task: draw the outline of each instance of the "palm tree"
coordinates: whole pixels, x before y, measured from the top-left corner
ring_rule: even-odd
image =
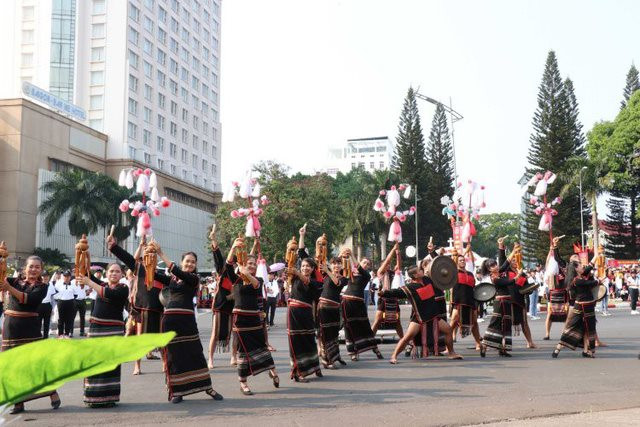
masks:
[[[44,191],[50,193],[49,197],[40,204],[39,211],[45,216],[44,223],[47,235],[51,234],[55,226],[65,214],[69,214],[68,225],[69,231],[74,237],[79,238],[84,234],[88,235],[94,233],[101,227],[107,227],[113,224],[117,225],[116,237],[121,239],[127,237],[134,222],[123,224],[123,217],[117,209],[118,203],[130,195],[129,191],[119,186],[115,180],[103,174],[79,169],[70,169],[57,174],[53,180],[46,183],[40,188]]]
[[[587,200],[592,210],[592,221],[594,253],[597,253],[597,249],[599,245],[599,232],[597,208],[597,197],[606,191],[608,178],[606,178],[607,167],[602,160],[588,157],[580,157],[576,156],[569,159],[566,164],[566,170],[561,174],[562,182],[565,183],[561,190],[560,195],[563,197],[582,183],[582,193]]]

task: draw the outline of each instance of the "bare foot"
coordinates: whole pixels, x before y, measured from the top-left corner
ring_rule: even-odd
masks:
[[[268,350],[271,352],[275,352],[277,351],[273,346],[269,345],[268,346]]]
[[[231,358],[230,361],[230,366],[235,366],[237,365],[237,361],[236,358]]]
[[[213,369],[214,367],[213,360],[211,359],[209,359],[208,363],[207,367],[208,365],[208,369]]]
[[[608,347],[608,345],[607,344],[600,341],[596,341],[596,347]]]
[[[535,343],[529,343],[531,344],[527,344],[527,348],[530,349],[534,349],[538,348],[536,344],[535,346]]]
[[[134,375],[140,375],[141,373],[140,369],[134,369],[133,374]]]
[[[451,353],[448,357],[448,359],[453,360],[462,360],[463,358],[463,356],[459,354],[455,353]]]
[[[393,365],[397,364],[397,359],[394,357],[393,357],[389,359],[389,363],[391,364],[395,364]]]

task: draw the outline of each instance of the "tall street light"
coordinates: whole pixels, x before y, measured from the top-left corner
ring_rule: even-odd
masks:
[[[584,229],[583,210],[583,206],[582,185],[582,172],[588,168],[584,166],[580,169],[579,176],[579,191],[580,205],[581,233],[581,244],[583,248],[585,244],[584,239]]]

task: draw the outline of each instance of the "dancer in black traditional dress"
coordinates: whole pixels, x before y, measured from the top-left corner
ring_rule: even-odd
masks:
[[[339,334],[341,319],[340,305],[341,301],[340,291],[348,284],[347,280],[342,274],[342,260],[338,257],[333,257],[329,262],[330,267],[324,280],[322,292],[319,300],[317,313],[318,333],[318,351],[320,360],[324,367],[328,369],[337,369],[334,363],[338,362],[343,365],[347,365],[340,356],[339,341]]]
[[[208,369],[214,368],[214,354],[216,350],[220,352],[228,352],[232,330],[231,317],[234,304],[232,291],[233,283],[224,273],[226,269],[233,270],[233,258],[231,252],[226,263],[223,258],[213,229],[210,235],[211,247],[216,270],[218,274],[218,282],[216,288],[212,305],[212,333],[209,344],[208,351]]]
[[[128,302],[129,287],[119,282],[123,276],[121,267],[115,263],[111,263],[106,270],[106,284],[95,276],[76,278],[96,292],[96,299],[89,320],[89,338],[111,336],[124,336],[124,326],[123,311]],[[114,370],[85,378],[84,383],[84,401],[90,408],[113,407],[120,400],[121,382],[121,368],[119,364]]]
[[[379,297],[374,322],[372,326],[372,330],[374,337],[379,329],[390,329],[395,330],[400,340],[404,336],[404,332],[400,318],[400,307],[397,299],[393,297]],[[398,243],[396,243],[387,256],[377,271],[377,276],[380,288],[385,290],[390,289],[394,272],[390,270],[390,265],[398,247]]]
[[[24,281],[18,278],[7,278],[4,282],[0,282],[0,293],[5,293],[4,300],[4,317],[1,348],[3,352],[18,346],[42,339],[39,317],[37,310],[39,305],[47,294],[47,284],[41,282],[41,274],[44,266],[41,258],[34,256],[29,256],[26,261]],[[42,394],[33,395],[15,405],[9,413],[16,414],[25,411],[24,402],[50,396],[52,409],[58,409],[62,403],[56,390]]]
[[[342,258],[350,258],[352,266],[357,264],[357,272],[352,272],[354,280],[350,280],[343,295],[342,306],[344,321],[345,339],[348,353],[353,361],[359,360],[359,355],[365,351],[372,350],[379,359],[384,359],[378,348],[375,336],[372,331],[364,298],[365,288],[370,279],[370,274],[367,270],[370,266],[370,261],[365,258],[358,264],[353,257],[350,249],[344,249],[339,256]]]
[[[291,378],[298,382],[308,382],[306,377],[314,373],[319,377],[323,376],[319,365],[318,348],[316,342],[313,311],[313,301],[319,284],[314,279],[317,266],[314,260],[306,257],[302,262],[299,271],[294,268],[287,267],[285,274],[293,276],[288,304],[287,323],[290,353],[291,369]]]
[[[458,256],[456,261],[458,270],[458,279],[456,284],[453,289],[453,302],[454,306],[450,326],[454,329],[459,326],[462,339],[471,333],[476,343],[476,350],[480,350],[481,342],[477,320],[477,308],[474,296],[475,278],[473,274],[466,270],[466,261],[464,256]]]

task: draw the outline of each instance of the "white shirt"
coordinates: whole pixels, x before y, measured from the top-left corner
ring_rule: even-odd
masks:
[[[640,285],[639,281],[637,277],[635,279],[630,275],[627,280],[627,282],[629,289],[638,289]]]
[[[43,304],[52,302],[52,298],[56,292],[56,286],[51,283],[49,283],[48,286],[47,293],[45,297],[42,301]]]
[[[266,283],[266,287],[267,297],[270,298],[277,298],[279,294],[279,288],[277,280],[274,280],[270,282],[268,280]]]
[[[85,300],[87,296],[87,292],[93,289],[83,284],[78,284],[75,279],[70,282],[74,285],[75,289],[76,299],[84,301]]]
[[[65,301],[74,299],[76,295],[76,291],[77,287],[72,283],[66,284],[60,279],[55,285],[56,292],[55,299],[59,301]]]

